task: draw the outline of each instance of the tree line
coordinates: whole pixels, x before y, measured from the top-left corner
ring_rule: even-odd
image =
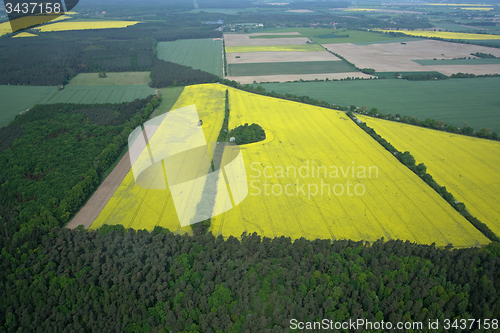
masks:
[[[0,188],[0,227],[1,233],[0,246],[5,247],[10,251],[15,251],[18,246],[37,239],[38,235],[46,233],[54,226],[61,226],[77,211],[88,196],[96,187],[107,168],[115,161],[123,147],[127,144],[130,132],[147,118],[159,100],[151,96],[145,99],[119,104],[90,105],[68,104],[37,105],[28,112],[17,116],[13,122],[0,130],[0,140],[2,144],[0,152]]]
[[[54,228],[46,235],[35,251],[23,250],[22,254],[2,255],[0,322],[7,332],[57,331],[144,332],[290,332],[290,320],[294,318],[304,321],[318,321],[324,318],[335,321],[362,319],[387,322],[440,320],[442,326],[445,319],[497,318],[500,311],[498,292],[500,285],[497,275],[499,247],[491,245],[483,250],[477,248],[456,250],[438,249],[433,245],[417,245],[409,242],[380,240],[374,243],[299,239],[293,242],[287,237],[270,238],[243,234],[241,239],[216,237],[209,233],[196,236],[180,236],[158,226],[152,231],[126,229],[121,226],[104,226],[96,231],[74,230]],[[476,323],[470,331],[478,328]]]
[[[155,59],[154,67],[151,73],[151,79],[150,86],[156,88],[161,88],[171,86],[187,85],[209,83],[219,82],[219,77],[213,74],[189,67],[166,61],[159,59]]]
[[[424,163],[416,164],[416,160],[410,152],[406,151],[404,153],[399,151],[386,140],[382,137],[372,128],[365,123],[356,121],[358,120],[350,110],[347,115],[361,128],[379,143],[388,151],[397,158],[400,162],[411,170],[432,188],[452,206],[457,211],[488,238],[492,241],[496,242],[500,242],[500,238],[485,224],[470,214],[466,208],[465,204],[456,200],[452,194],[445,187],[438,184],[431,175],[427,173],[427,169]]]

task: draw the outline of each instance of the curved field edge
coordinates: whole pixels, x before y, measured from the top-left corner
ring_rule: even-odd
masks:
[[[104,172],[102,177],[103,181],[92,194],[66,226],[71,229],[76,228],[82,224],[86,229],[90,228],[116,191],[121,183],[123,182],[130,169],[130,158],[128,152],[128,146],[125,146],[122,152],[113,164]],[[161,94],[162,98],[161,102],[155,110],[151,113],[150,118],[160,115],[171,110],[185,87],[169,88],[157,89],[157,92]]]
[[[424,163],[428,170],[439,184],[446,187],[460,202],[464,202],[470,213],[488,226],[496,235],[500,235],[500,210],[497,205],[500,200],[500,172],[497,167],[500,163],[500,142],[454,134],[363,116],[358,116],[360,120],[364,121],[392,144],[400,151],[409,150],[413,155],[418,163]]]
[[[242,147],[249,185],[249,195],[241,204],[229,211],[212,219],[211,231],[216,235],[240,237],[242,233],[257,233],[263,236],[315,239],[345,239],[375,241],[380,238],[409,240],[417,243],[445,245],[452,243],[456,248],[488,244],[489,240],[454,210],[437,194],[347,118],[344,113],[298,103],[260,96],[230,88],[229,95],[231,113],[230,128],[246,123],[257,123],[274,134],[274,141],[253,147]],[[340,180],[365,185],[368,193],[362,197],[327,195],[306,195],[264,194],[263,181],[269,181],[268,191],[273,186],[277,192],[298,181],[313,185],[328,184],[333,187],[341,181],[328,176],[307,179],[279,175],[263,176],[265,168],[272,173],[286,167],[305,168],[308,162],[317,166],[379,166],[380,176],[374,180],[348,176]]]
[[[152,190],[141,188],[136,185],[131,168],[127,174],[92,225],[89,229],[97,229],[105,224],[121,224],[128,228],[153,230],[157,225],[174,232],[191,234],[193,229],[189,226],[185,227],[180,226],[173,200],[169,189],[165,190]],[[226,87],[218,84],[205,84],[207,85],[186,86],[174,105],[172,110],[195,104],[200,118],[206,126],[202,127],[207,142],[216,142],[224,118],[225,92]]]

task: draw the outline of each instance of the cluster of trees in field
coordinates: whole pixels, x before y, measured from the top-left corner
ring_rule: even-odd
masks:
[[[449,77],[443,74],[438,72],[422,73],[401,74],[397,71],[394,75],[394,78],[399,78],[407,80],[421,81],[430,80],[442,80],[449,79]]]
[[[446,187],[440,185],[435,181],[431,175],[427,173],[427,169],[424,163],[416,164],[416,160],[410,152],[406,151],[404,153],[399,151],[373,129],[365,123],[360,123],[350,110],[347,114],[354,122],[379,143],[388,151],[392,153],[403,164],[417,175],[439,194],[457,211],[487,237],[491,240],[496,242],[500,242],[500,238],[485,224],[473,216],[468,212],[464,203],[457,201],[451,193],[447,191]]]
[[[0,224],[1,233],[0,246],[8,246],[13,242],[19,246],[36,238],[34,234],[41,234],[65,223],[71,215],[77,211],[88,196],[96,187],[102,174],[115,161],[123,146],[127,144],[129,132],[144,121],[159,102],[156,98],[150,98],[119,104],[92,105],[68,104],[36,105],[27,113],[17,116],[15,121],[0,130],[0,167],[2,171],[0,175]]]
[[[216,238],[210,233],[192,237],[176,235],[156,226],[153,232],[126,230],[121,226],[104,226],[98,231],[71,230],[54,228],[34,250],[29,247],[20,254],[5,255],[1,263],[1,322],[7,331],[46,331],[195,332],[289,332],[291,318],[307,321],[326,319],[337,321],[362,318],[373,322],[428,321],[461,318],[498,318],[500,303],[498,296],[500,284],[497,274],[499,247],[490,245],[486,250],[474,249],[451,250],[399,241],[378,241],[372,244],[361,242],[299,239],[293,242],[288,238],[263,239],[255,234],[225,240],[220,236]],[[470,330],[477,329],[477,322]]]
[[[471,53],[471,55],[482,58],[497,58],[497,57],[491,54],[482,53],[478,52],[474,53]]]
[[[239,145],[241,144],[245,144],[257,142],[264,140],[266,137],[264,129],[259,125],[254,123],[250,125],[247,123],[236,127],[230,131],[228,137],[230,138],[235,137],[235,143]]]
[[[483,128],[478,131],[474,130],[467,122],[464,122],[461,128],[454,126],[443,121],[439,121],[429,118],[423,121],[413,116],[402,116],[399,114],[394,115],[390,114],[384,114],[375,107],[369,110],[365,105],[360,108],[353,105],[347,106],[333,104],[323,101],[314,99],[307,96],[299,96],[287,93],[285,94],[280,94],[273,91],[268,92],[261,86],[254,87],[249,85],[242,85],[235,81],[224,79],[221,83],[250,92],[266,96],[295,101],[307,104],[343,111],[356,111],[366,115],[383,119],[405,123],[418,126],[430,128],[443,131],[489,139],[494,140],[500,140],[500,136],[496,132],[492,132],[490,128]]]
[[[169,86],[176,86],[219,82],[219,77],[213,74],[189,67],[177,64],[159,59],[155,59],[155,64],[151,74],[151,79],[150,86],[156,88],[161,88]]]

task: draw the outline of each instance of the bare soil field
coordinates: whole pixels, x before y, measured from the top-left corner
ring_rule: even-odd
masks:
[[[263,38],[258,38],[250,39],[250,34],[224,34],[225,46],[260,46],[283,45],[297,45],[304,44],[308,41],[310,41],[308,37],[286,38],[269,38],[271,39]]]
[[[392,43],[361,45],[355,45],[350,43],[330,44],[323,44],[327,49],[344,57],[359,68],[372,68],[379,72],[406,71],[442,71],[435,68],[441,68],[444,70],[443,66],[422,66],[412,61],[413,60],[427,59],[431,60],[435,58],[440,59],[449,59],[466,57],[470,57],[472,53],[480,52],[492,54],[496,56],[500,56],[500,49],[486,47],[475,45],[448,42],[431,40],[422,40],[420,41],[411,41],[404,44],[400,43]],[[486,67],[482,69],[479,68],[487,65],[464,65],[459,71],[467,70],[470,74],[476,71],[485,71]],[[446,72],[453,69],[448,64]],[[496,70],[493,73],[498,69],[491,68],[487,68]]]
[[[236,81],[242,84],[250,84],[254,82],[260,83],[265,82],[282,82],[302,80],[324,80],[328,78],[330,80],[337,79],[341,79],[349,77],[354,78],[358,77],[361,78],[369,78],[372,76],[359,72],[351,72],[347,73],[336,73],[314,74],[296,74],[274,75],[252,76],[229,76],[225,78]]]
[[[226,53],[226,59],[228,64],[258,63],[292,62],[307,61],[340,61],[341,59],[326,51],[302,52],[303,51],[291,52],[256,52],[234,53]]]

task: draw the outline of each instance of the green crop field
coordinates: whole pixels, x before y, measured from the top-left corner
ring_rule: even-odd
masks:
[[[335,73],[358,72],[355,68],[343,61],[312,61],[308,62],[290,62],[268,63],[255,63],[233,64],[228,64],[228,74],[231,76],[244,76],[267,75],[294,74],[310,74]]]
[[[345,43],[360,43],[367,44],[383,42],[400,42],[412,40],[416,40],[406,37],[392,37],[387,34],[354,30],[322,28],[318,29],[312,28],[286,28],[284,29],[262,29],[257,32],[276,33],[295,32],[299,32],[302,37],[307,37],[320,44]],[[338,37],[328,38],[329,35],[334,35]],[[347,35],[350,37],[340,37],[343,35]],[[297,34],[293,37],[299,37]],[[322,36],[322,38],[317,36]]]
[[[147,85],[150,81],[150,72],[122,72],[118,73],[110,72],[106,74],[106,78],[100,78],[98,73],[81,73],[76,76],[69,82],[68,86],[102,86],[125,85]]]
[[[185,88],[181,86],[182,87],[173,87],[158,89],[159,94],[162,96],[162,100],[160,104],[151,115],[150,118],[153,118],[166,112],[170,111],[173,106]]]
[[[167,61],[173,62],[182,65],[187,66],[221,76],[223,75],[223,57],[222,41],[215,41],[212,39],[189,39],[185,40],[179,40],[172,42],[159,42],[156,48],[158,58]]]
[[[267,39],[284,38],[292,38],[303,37],[299,35],[256,35],[252,36],[252,35],[248,38],[253,39],[257,39],[262,38]]]
[[[382,113],[399,114],[403,116],[414,116],[422,120],[429,118],[445,121],[450,124],[461,127],[463,122],[468,122],[474,129],[489,128],[500,134],[500,106],[498,98],[498,88],[500,84],[500,78],[492,78],[454,79],[435,81],[379,80],[363,80],[320,82],[279,83],[260,84],[268,91],[274,91],[278,93],[291,93],[299,96],[306,95],[316,99],[342,105],[366,106],[370,109],[376,106]]]
[[[59,91],[55,94],[47,96],[39,103],[44,104],[67,103],[95,104],[108,103],[119,103],[132,101],[138,98],[143,98],[155,94],[155,90],[146,85],[131,85],[127,86],[66,86],[63,90]]]
[[[51,96],[57,91],[57,87],[47,86],[39,86],[41,87],[34,86],[0,85],[0,127],[2,127],[14,120],[15,116],[39,103],[46,97]]]
[[[453,59],[439,60],[412,60],[419,64],[424,66],[439,65],[483,65],[496,64],[500,64],[500,58],[488,58],[480,59],[475,58],[471,59],[459,59],[451,60]]]
[[[440,23],[432,22],[432,23],[436,28],[437,29],[438,28],[454,32],[466,32],[470,31],[471,32],[481,30],[481,28],[479,28],[473,27],[473,24],[468,24],[468,26],[461,25],[453,23]],[[484,27],[487,28],[489,27]]]

